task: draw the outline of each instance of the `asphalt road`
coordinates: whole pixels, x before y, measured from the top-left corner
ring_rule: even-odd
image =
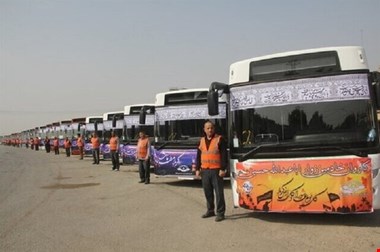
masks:
[[[351,215],[308,214],[277,214],[255,213],[232,206],[231,189],[227,180],[225,186],[225,191],[227,206],[226,219],[218,223],[212,218],[203,220],[200,216],[205,212],[205,201],[200,181],[180,181],[173,179],[151,177],[150,185],[138,184],[139,178],[136,166],[121,166],[120,172],[111,171],[111,162],[103,162],[99,165],[92,165],[91,159],[80,160],[76,155],[69,158],[62,154],[58,156],[28,149],[4,146],[0,146],[0,251],[201,251],[335,251],[377,251],[380,247],[380,211],[371,214]]]

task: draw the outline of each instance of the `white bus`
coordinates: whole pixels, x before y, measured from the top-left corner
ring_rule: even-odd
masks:
[[[124,119],[125,125],[124,140],[124,144],[121,153],[120,152],[124,164],[136,164],[136,147],[139,136],[138,134],[141,129],[151,138],[151,142],[153,141],[154,113],[154,104],[135,104],[133,105],[126,105],[124,108]],[[146,115],[143,125],[140,121],[140,114],[144,109],[145,117]]]
[[[229,141],[231,179],[234,205],[255,211],[272,212],[292,212],[367,213],[380,208],[380,177],[379,173],[380,161],[380,150],[376,110],[379,106],[380,87],[378,73],[371,73],[368,68],[364,48],[354,47],[332,47],[280,53],[236,62],[230,66],[229,84],[211,83],[208,99],[210,114],[218,114],[216,99],[222,88],[228,95],[228,137]]]
[[[80,154],[79,149],[77,145],[77,135],[80,134],[84,140],[85,125],[86,119],[85,117],[80,117],[78,118],[73,118],[71,121],[71,127],[72,139],[71,144],[72,142],[71,151],[72,155],[78,155]]]
[[[186,89],[159,93],[156,95],[155,110],[155,124],[154,159],[153,163],[154,167],[154,171],[157,176],[161,176],[176,177],[180,179],[194,179],[195,175],[191,167],[195,165],[198,146],[200,139],[204,134],[203,129],[206,120],[210,120],[214,122],[216,127],[216,132],[222,135],[226,135],[226,107],[225,103],[220,103],[220,114],[213,116],[209,116],[207,108],[207,100],[208,88],[200,88],[196,89]]]
[[[100,140],[101,139],[103,138],[103,116],[89,116],[85,118],[85,123],[84,140],[85,138],[84,154],[87,156],[92,156],[92,149],[91,138],[93,133],[96,133]]]
[[[103,144],[101,145],[100,152],[103,156],[104,161],[105,160],[111,160],[111,156],[109,146],[109,141],[111,137],[111,132],[114,131],[115,133],[119,138],[120,145],[120,149],[123,147],[122,142],[124,138],[123,135],[125,125],[124,120],[124,111],[115,111],[113,112],[108,112],[103,114]]]
[[[53,144],[53,138],[56,137],[59,139],[59,146],[60,148],[64,148],[64,143],[63,145],[64,137],[66,137],[67,131],[71,124],[71,121],[59,121],[57,122],[53,122],[50,127],[50,131],[49,136],[51,140],[50,142],[52,146]],[[71,140],[71,135],[70,138]]]
[[[64,148],[63,147],[63,140],[67,137],[71,140],[75,138],[75,136],[71,127],[72,120],[64,120],[57,123],[53,123],[54,127],[55,125],[55,130],[60,140],[60,147]]]
[[[38,127],[38,137],[40,140],[39,148],[42,150],[45,150],[45,146],[44,143],[46,136],[46,127],[45,125],[43,126]]]

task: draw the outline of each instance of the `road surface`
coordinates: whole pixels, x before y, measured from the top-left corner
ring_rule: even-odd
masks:
[[[170,179],[152,177],[150,185],[138,184],[139,178],[136,166],[121,166],[120,172],[111,171],[111,163],[105,161],[98,165],[93,165],[90,159],[79,160],[77,156],[69,157],[22,148],[0,146],[0,251],[193,251],[282,251],[379,251],[380,247],[380,212],[358,215],[298,214],[275,214],[255,213],[232,206],[231,190],[227,180],[225,186],[227,208],[225,221],[217,223],[213,218],[207,219],[200,218],[206,209],[200,181],[181,181]]]

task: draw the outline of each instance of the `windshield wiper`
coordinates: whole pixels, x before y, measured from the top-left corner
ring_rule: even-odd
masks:
[[[291,149],[295,151],[312,150],[324,150],[333,149],[342,151],[343,153],[350,154],[360,157],[368,157],[368,153],[364,153],[360,151],[351,150],[351,149],[344,148],[337,146],[326,146],[322,147],[318,146],[320,147],[313,147],[297,148]]]
[[[238,160],[239,162],[243,162],[247,160],[250,155],[254,155],[254,154],[258,153],[261,148],[261,147],[266,146],[268,145],[260,145],[258,146],[246,153],[239,157]]]
[[[156,147],[156,150],[159,150],[163,148],[169,144],[170,144],[174,146],[190,147],[197,148],[199,144],[199,140],[195,141],[185,140],[171,140],[161,143],[157,143],[158,147]],[[158,145],[159,144],[161,145]]]
[[[169,141],[167,142],[165,142],[156,148],[156,150],[159,150],[163,148],[170,143]]]
[[[291,151],[303,151],[308,150],[308,151],[312,150],[316,150],[325,151],[329,149],[333,149],[338,150],[344,153],[354,155],[360,157],[368,157],[368,153],[362,152],[340,147],[338,146],[324,146],[322,147],[318,146],[314,146],[312,147],[296,148],[292,148]],[[238,159],[239,162],[243,162],[247,160],[250,156],[253,157],[253,156],[261,151],[262,147],[270,146],[274,146],[272,145],[264,144],[258,146],[246,153],[240,156]],[[274,144],[277,145],[279,144]]]

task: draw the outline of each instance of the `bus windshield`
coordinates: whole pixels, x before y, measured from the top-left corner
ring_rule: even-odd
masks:
[[[346,148],[364,148],[376,146],[378,142],[376,130],[375,114],[372,101],[369,97],[368,82],[365,75],[348,75],[336,77],[326,77],[282,82],[274,84],[256,85],[254,92],[245,87],[231,89],[232,118],[233,122],[232,133],[238,140],[233,143],[234,147],[243,152],[261,145],[283,146],[297,147],[316,146],[320,147],[327,146],[338,146]],[[313,99],[308,101],[311,95]]]
[[[125,120],[126,130],[125,134],[126,134],[125,138],[127,142],[133,143],[137,143],[137,142],[139,138],[139,132],[142,131],[153,141],[154,131],[154,115],[152,114],[147,114],[146,117],[145,124],[140,124],[139,119],[139,115],[134,114],[132,115],[125,115],[124,120]]]
[[[123,137],[123,129],[113,129],[111,130],[105,130],[103,134],[104,140],[105,143],[109,143],[109,141],[111,137],[112,132],[115,132],[115,134],[118,138],[119,136],[119,141],[121,141]]]
[[[156,108],[155,132],[156,144],[160,145],[164,143],[177,146],[191,146],[193,147],[197,145],[204,132],[203,127],[206,120],[211,120],[215,125],[215,129],[216,133],[225,136],[226,129],[225,110],[221,109],[221,115],[216,117],[210,117],[207,113],[207,108],[206,104],[196,104],[198,105],[186,106],[172,106]]]
[[[157,127],[158,129],[157,134],[158,142],[168,142],[175,143],[183,145],[191,145],[193,146],[198,144],[201,136],[203,135],[203,128],[205,121],[204,117],[203,119],[183,120],[157,122]],[[225,135],[225,128],[226,130],[225,120],[220,119],[211,120],[215,123],[215,130],[217,134]]]
[[[269,107],[253,109],[238,110],[233,113],[235,124],[235,131],[241,143],[243,148],[250,148],[257,145],[268,143],[293,143],[297,145],[332,144],[348,145],[349,147],[375,145],[375,138],[369,139],[371,131],[374,127],[374,122],[371,109],[371,104],[369,100],[359,100],[357,101],[329,102],[314,104],[290,105],[279,107]]]
[[[138,141],[139,137],[139,133],[140,131],[144,131],[147,136],[151,138],[152,141],[153,139],[153,125],[135,125],[127,129],[127,135],[126,137],[127,141],[136,142]]]

